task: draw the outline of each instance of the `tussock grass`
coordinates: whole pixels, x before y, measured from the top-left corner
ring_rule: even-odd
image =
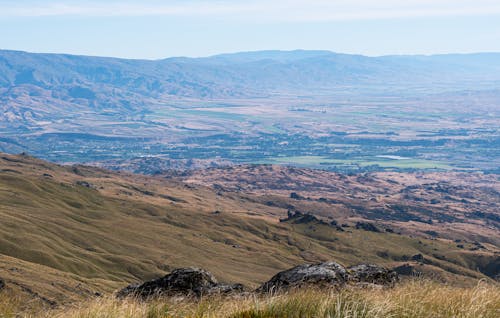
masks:
[[[251,295],[234,298],[212,297],[199,300],[177,298],[161,299],[144,302],[132,299],[119,300],[112,298],[103,298],[89,301],[46,312],[40,312],[35,315],[18,313],[17,317],[90,318],[166,318],[180,317],[201,318],[223,317],[232,318],[303,318],[307,317],[350,318],[404,317],[411,318],[423,317],[434,318],[446,317],[463,318],[468,317],[495,318],[500,316],[500,285],[481,282],[474,287],[466,288],[449,286],[430,281],[414,280],[391,289],[364,289],[354,288],[341,291],[299,290],[287,293],[263,296]],[[7,304],[7,306],[0,305],[1,310],[0,317],[14,317],[15,309]]]
[[[6,295],[5,293],[1,293],[0,296],[0,317],[2,318],[15,317],[16,313],[18,312],[21,305],[21,304],[20,300],[16,297],[11,295]]]

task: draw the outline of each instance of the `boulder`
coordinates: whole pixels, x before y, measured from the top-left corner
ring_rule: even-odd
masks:
[[[421,276],[423,273],[417,270],[416,267],[409,264],[404,264],[393,268],[393,272],[394,271],[399,274],[397,275],[406,276]]]
[[[423,255],[419,253],[420,254],[416,254],[411,257],[411,260],[414,261],[418,262],[423,263],[425,260]]]
[[[357,222],[355,226],[357,230],[358,229],[361,229],[366,231],[375,232],[380,232],[380,231],[374,224],[366,222]]]
[[[305,214],[299,211],[292,212],[289,210],[287,214],[287,218],[283,219],[280,219],[280,222],[290,222],[294,224],[303,224],[316,223],[325,225],[329,225],[327,223],[322,220],[319,219],[313,215],[309,213],[305,213]]]
[[[96,189],[96,186],[93,184],[86,181],[79,180],[75,182],[77,183],[76,184],[80,186],[92,189]]]
[[[231,285],[220,284],[210,272],[197,268],[182,268],[174,270],[169,274],[161,278],[135,285],[130,285],[121,290],[117,294],[118,297],[124,297],[131,296],[145,298],[152,296],[173,295],[199,296],[217,293],[224,293],[224,294],[243,291],[243,287],[241,284]]]
[[[352,266],[347,269],[348,281],[355,284],[372,284],[384,286],[392,286],[399,281],[398,273],[380,266],[371,264],[359,264],[361,265]]]
[[[297,200],[301,200],[304,198],[295,192],[291,192],[293,193],[290,193],[290,198]]]
[[[320,287],[324,288],[339,287],[345,284],[347,280],[347,273],[345,268],[337,263],[333,262],[324,262],[324,263],[300,265],[285,271],[280,272],[274,276],[267,282],[260,286],[257,290],[257,292],[272,292],[308,286]]]

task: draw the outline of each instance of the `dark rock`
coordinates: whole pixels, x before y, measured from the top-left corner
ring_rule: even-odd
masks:
[[[349,282],[356,283],[354,284],[364,283],[380,285],[385,286],[392,286],[399,281],[398,273],[380,266],[371,264],[362,264],[354,266],[347,268],[348,278]]]
[[[288,210],[287,213],[287,217],[279,220],[281,221],[279,222],[286,222],[291,220],[295,218],[301,217],[303,215],[302,213],[298,211],[294,212],[290,210]]]
[[[424,256],[421,254],[416,254],[412,256],[411,259],[413,261],[415,261],[423,263],[424,261]]]
[[[294,224],[302,224],[315,223],[319,223],[325,225],[327,225],[327,223],[321,220],[320,220],[313,215],[308,213],[305,214],[299,211],[295,211],[295,212],[288,211],[287,216],[288,217],[284,219],[280,219],[280,222],[291,222]]]
[[[181,268],[173,271],[169,274],[161,278],[150,281],[137,285],[130,285],[118,292],[116,296],[121,297],[133,296],[135,297],[146,298],[151,296],[172,295],[199,296],[217,293],[223,293],[240,292],[244,290],[242,284],[230,285],[220,284],[210,272],[197,268]]]
[[[481,243],[477,242],[473,242],[473,244],[479,248],[485,249],[485,248]]]
[[[0,278],[0,291],[4,288],[5,288],[6,285],[4,280]]]
[[[76,181],[76,184],[83,187],[94,189],[96,188],[95,185],[92,184],[86,181]]]
[[[416,270],[414,266],[408,264],[404,264],[391,269],[400,275],[407,276],[417,276],[422,274],[422,273]]]
[[[430,230],[422,232],[426,234],[427,234],[433,237],[439,237],[439,234],[435,231]]]
[[[73,173],[78,175],[83,176],[83,175],[79,168],[75,166],[73,166],[71,170]]]
[[[390,257],[389,253],[386,251],[380,251],[376,253],[377,256],[387,259]]]
[[[291,192],[293,193],[290,193],[290,198],[293,199],[299,200],[304,199],[304,198],[295,192]]]
[[[326,262],[324,263],[300,265],[290,269],[280,272],[274,276],[267,282],[260,286],[257,290],[257,292],[273,292],[308,286],[329,288],[334,287],[339,287],[345,284],[347,280],[347,273],[344,267],[334,262]]]
[[[357,228],[355,229],[361,229],[367,231],[376,232],[380,232],[380,231],[374,224],[365,222],[357,222],[355,227]]]
[[[300,224],[310,223],[315,222],[320,222],[314,215],[310,214],[304,214],[302,217],[298,218],[297,219],[293,221],[293,223]]]

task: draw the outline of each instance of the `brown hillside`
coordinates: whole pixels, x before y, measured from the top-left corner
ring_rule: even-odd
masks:
[[[0,159],[0,277],[6,281],[8,289],[37,299],[50,305],[89,296],[96,292],[108,293],[131,282],[153,278],[176,267],[195,266],[206,268],[226,282],[240,282],[252,287],[266,280],[278,271],[300,263],[334,259],[346,265],[364,262],[371,262],[393,266],[408,263],[422,271],[440,279],[459,283],[484,278],[498,255],[495,235],[479,248],[471,242],[465,242],[465,248],[459,248],[453,240],[446,238],[412,237],[404,233],[372,232],[352,227],[339,231],[336,227],[314,218],[306,222],[278,221],[285,216],[290,200],[306,204],[296,207],[305,211],[312,204],[324,204],[313,200],[289,199],[289,189],[274,193],[245,193],[246,191],[224,191],[203,185],[194,185],[171,179],[105,171],[97,168],[78,166],[59,166],[27,156],[16,156],[1,154]],[[411,260],[411,256],[422,253],[424,261]],[[344,187],[349,183],[338,182]],[[339,209],[338,216],[345,212]]]

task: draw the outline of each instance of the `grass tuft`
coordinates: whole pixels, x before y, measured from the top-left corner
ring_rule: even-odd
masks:
[[[240,297],[212,297],[199,300],[178,298],[158,299],[145,302],[133,299],[118,300],[113,298],[102,298],[50,311],[39,312],[35,315],[15,311],[20,304],[13,299],[9,301],[0,301],[0,317],[95,318],[171,318],[178,317],[201,318],[223,317],[232,318],[376,318],[398,317],[407,318],[452,318],[497,318],[500,313],[500,285],[482,282],[471,288],[456,287],[423,280],[415,280],[403,284],[392,289],[352,288],[341,291],[298,290],[287,293],[259,296],[251,294]]]

